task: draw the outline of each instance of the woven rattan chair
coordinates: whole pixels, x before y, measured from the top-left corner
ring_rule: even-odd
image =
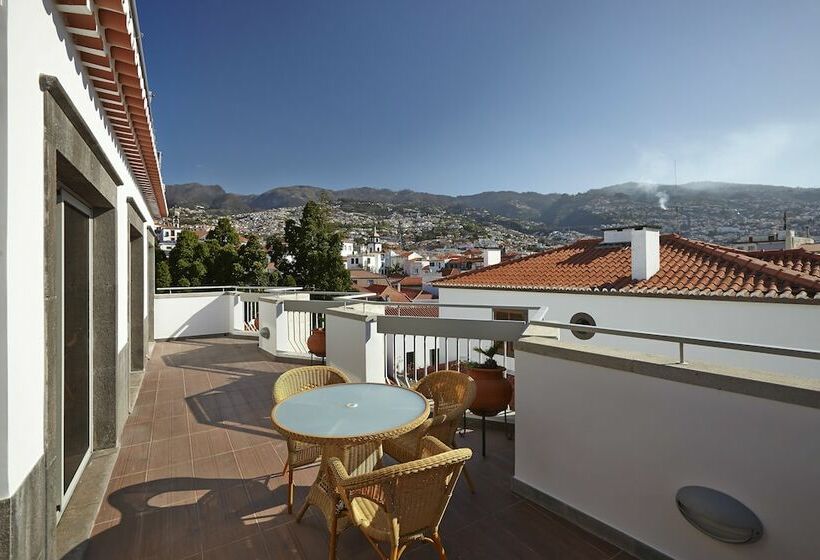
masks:
[[[400,462],[407,462],[419,458],[421,439],[427,435],[435,437],[453,448],[457,448],[455,437],[459,422],[467,409],[473,402],[476,392],[475,382],[468,375],[452,370],[441,370],[427,375],[413,388],[433,402],[431,417],[415,430],[397,438],[384,442],[384,452]],[[474,485],[465,466],[464,475],[471,492],[475,492]]]
[[[439,534],[439,527],[456,482],[465,462],[471,457],[472,451],[468,449],[451,449],[436,438],[427,436],[420,442],[420,458],[410,462],[397,464],[356,476],[349,476],[341,461],[333,457],[329,462],[332,475],[352,522],[357,525],[383,560],[398,560],[411,542],[419,540],[434,544],[440,559],[447,559]],[[390,545],[390,555],[386,556],[378,546],[382,542]]]
[[[291,396],[314,388],[341,383],[350,383],[349,379],[343,372],[328,366],[307,366],[292,369],[284,373],[276,380],[273,390],[273,400],[276,405]],[[281,475],[288,473],[288,512],[292,513],[294,489],[293,476],[294,469],[311,464],[321,456],[321,446],[302,442],[289,437],[287,440],[288,458]]]

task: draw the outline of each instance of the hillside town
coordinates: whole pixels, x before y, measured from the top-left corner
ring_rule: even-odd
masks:
[[[591,237],[576,231],[553,232],[545,239],[486,223],[479,227],[476,223],[453,220],[451,214],[444,210],[421,211],[410,209],[390,209],[390,213],[378,220],[365,213],[342,210],[338,204],[328,205],[334,224],[344,235],[338,257],[350,275],[352,288],[375,299],[396,302],[406,302],[438,298],[437,280],[453,278],[462,273],[513,261],[548,249],[569,246],[579,240]],[[755,231],[743,236],[740,226],[721,226],[716,229],[726,248],[748,253],[800,249],[807,252],[820,252],[820,245],[814,238],[790,228],[788,215],[784,213],[780,227],[765,232]],[[193,230],[200,240],[204,240],[216,221],[212,214],[201,208],[172,208],[170,214],[156,230],[160,251],[171,253],[181,230]],[[285,222],[296,218],[302,208],[292,207],[231,215],[232,223],[240,234],[240,242],[244,244],[249,234],[264,238],[283,234]],[[268,263],[269,272],[275,272],[275,263]]]

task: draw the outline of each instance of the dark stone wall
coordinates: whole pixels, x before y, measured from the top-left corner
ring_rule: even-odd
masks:
[[[0,501],[0,559],[24,559],[39,560],[48,558],[49,529],[54,529],[47,521],[47,513],[43,505],[46,501],[46,474],[44,458],[41,456],[22,484],[12,496]]]
[[[94,450],[115,447],[127,414],[128,363],[120,358],[117,348],[117,219],[116,212],[117,188],[122,182],[56,79],[43,76],[40,83],[44,93],[44,260],[45,336],[44,455],[24,483],[10,499],[0,501],[0,543],[6,543],[4,558],[54,558],[57,511],[62,495],[60,475],[61,452],[59,447],[57,410],[60,382],[58,367],[61,349],[57,277],[58,235],[56,223],[58,179],[86,202],[93,212],[92,297],[93,399]]]

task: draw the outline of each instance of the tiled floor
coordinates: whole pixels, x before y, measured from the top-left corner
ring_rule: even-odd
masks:
[[[326,528],[317,514],[310,514],[298,525],[284,507],[286,488],[280,474],[285,456],[285,442],[270,428],[271,388],[277,375],[294,366],[269,360],[253,343],[227,337],[158,343],[123,435],[123,445],[110,481],[107,498],[99,511],[86,557],[90,559],[210,559],[325,558],[327,553]],[[483,459],[478,452],[468,464],[479,491],[472,496],[460,481],[443,523],[442,534],[449,558],[543,558],[589,560],[628,559],[627,554],[509,492],[515,445],[500,431],[488,431],[488,456]],[[338,559],[376,558],[366,541],[354,527],[339,537]],[[314,467],[297,472],[297,503],[301,502],[317,471]],[[410,559],[436,558],[431,546],[417,546],[403,557]],[[470,433],[461,441],[478,451],[480,434]]]

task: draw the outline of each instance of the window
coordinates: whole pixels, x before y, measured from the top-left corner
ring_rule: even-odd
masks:
[[[580,312],[573,315],[570,320],[570,323],[575,324],[589,326],[596,326],[595,320],[587,313]],[[596,334],[593,332],[581,330],[571,330],[572,334],[577,338],[583,340],[589,340]]]
[[[526,310],[516,309],[494,308],[493,311],[493,319],[496,320],[521,321],[527,321]],[[506,357],[514,358],[514,342],[509,340],[506,344]]]

